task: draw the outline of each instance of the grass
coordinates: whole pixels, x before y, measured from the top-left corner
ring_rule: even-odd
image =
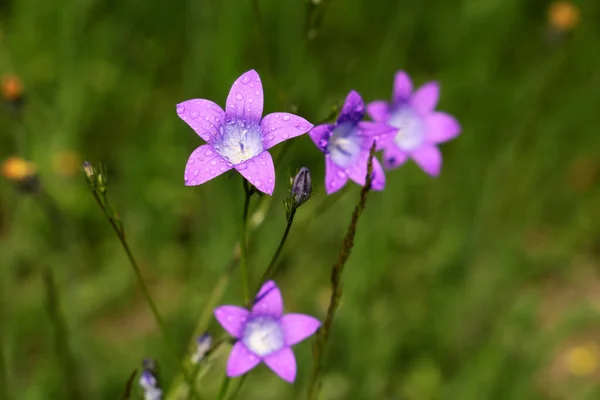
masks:
[[[0,113],[0,158],[17,154],[36,162],[46,191],[55,199],[63,222],[57,225],[34,197],[21,195],[7,180],[0,181],[0,333],[5,380],[0,397],[10,399],[69,398],[52,318],[43,271],[51,270],[69,348],[77,368],[77,385],[87,399],[120,399],[130,374],[146,356],[159,359],[162,382],[170,382],[177,372],[118,242],[90,194],[75,160],[105,161],[109,169],[109,197],[119,213],[150,290],[183,354],[215,283],[226,270],[238,235],[244,197],[240,177],[225,175],[197,188],[185,188],[182,177],[186,158],[202,141],[175,115],[175,103],[191,98],[207,98],[223,105],[233,79],[253,67],[264,77],[265,111],[291,110],[318,122],[353,88],[368,101],[390,96],[394,71],[404,68],[418,85],[435,78],[443,85],[439,108],[456,116],[464,127],[461,137],[442,146],[444,164],[441,176],[432,180],[411,163],[387,174],[387,190],[372,193],[357,230],[354,252],[345,268],[342,297],[323,362],[322,399],[520,399],[595,399],[600,396],[599,369],[576,377],[571,350],[598,344],[600,217],[598,102],[600,55],[597,50],[600,5],[594,0],[578,0],[582,22],[560,41],[546,41],[548,2],[511,0],[447,1],[322,0],[316,7],[303,1],[259,1],[262,28],[257,27],[252,1],[149,0],[145,2],[65,2],[59,6],[39,0],[0,1],[0,72],[16,72],[24,81],[27,102],[21,122],[7,111]],[[299,137],[277,168],[277,187],[264,223],[251,233],[248,262],[251,283],[257,282],[276,248],[285,225],[286,174],[304,165],[312,169],[315,196],[298,211],[276,278],[283,291],[287,309],[324,318],[329,297],[329,275],[360,189],[355,185],[324,213],[316,213],[324,198],[322,157],[307,137]],[[297,345],[298,379],[292,387],[261,367],[249,376],[239,397],[249,399],[303,399],[312,364],[309,341]],[[222,353],[199,387],[206,398],[215,398],[227,357]],[[237,272],[219,303],[243,303]],[[211,319],[207,329],[217,337],[223,330]]]

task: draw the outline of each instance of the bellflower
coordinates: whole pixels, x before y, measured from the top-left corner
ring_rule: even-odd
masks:
[[[384,167],[388,169],[396,168],[404,163],[410,157],[418,164],[423,171],[432,176],[439,175],[442,163],[442,156],[437,144],[451,140],[459,135],[461,127],[455,118],[446,113],[434,111],[439,97],[439,86],[437,82],[427,82],[413,93],[411,78],[403,71],[397,71],[395,78],[392,102],[380,101],[375,101],[367,105],[367,112],[373,120],[383,122],[398,128],[397,133],[385,143],[383,157]]]
[[[347,95],[342,109],[335,124],[328,124],[320,125],[312,129],[309,134],[314,143],[325,155],[325,184],[327,193],[331,194],[342,188],[349,178],[364,187],[366,179],[368,158],[373,141],[377,141],[377,148],[381,150],[381,145],[395,129],[383,123],[362,121],[365,113],[363,100],[356,91],[352,91]],[[385,185],[385,176],[381,165],[377,159],[373,159],[373,174],[372,189],[381,191]]]
[[[185,170],[184,179],[187,186],[199,185],[233,168],[259,190],[269,195],[273,193],[275,182],[275,172],[272,157],[267,150],[280,142],[300,135],[309,131],[314,126],[301,117],[288,113],[271,113],[261,119],[263,111],[263,91],[260,78],[256,71],[250,70],[239,77],[234,83],[227,98],[225,111],[214,102],[204,99],[193,99],[177,104],[177,114],[207,143],[194,150],[188,160]]]
[[[230,354],[227,365],[227,376],[232,377],[242,375],[258,365],[262,361],[281,378],[289,382],[294,382],[296,374],[296,362],[294,354],[290,347],[314,334],[321,324],[316,318],[302,314],[283,314],[283,300],[279,289],[274,281],[267,281],[261,288],[257,295],[251,310],[236,306],[228,305],[220,306],[214,310],[215,317],[227,332],[238,340],[234,345]]]

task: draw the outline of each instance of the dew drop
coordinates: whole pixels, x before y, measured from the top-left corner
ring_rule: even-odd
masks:
[[[216,174],[216,172],[213,168],[211,171],[210,169],[210,174],[213,176],[217,175]]]
[[[269,184],[272,184],[273,183],[273,179],[271,178],[268,179]]]
[[[281,117],[279,116],[281,115],[277,114],[275,115],[276,119],[279,119]]]
[[[291,117],[289,116],[291,115],[287,115],[287,114],[283,116],[282,119],[282,120],[287,121],[289,121]]]
[[[256,91],[255,94],[256,96],[260,96],[260,91]]]
[[[188,164],[189,165],[193,165],[195,162],[196,161],[192,158],[190,158]]]
[[[256,180],[255,182],[255,186],[258,187],[262,186],[262,181],[260,180]]]
[[[288,134],[284,132],[285,133],[282,133],[283,140],[284,139],[288,139],[289,135]]]
[[[275,139],[275,135],[271,135],[271,137],[270,135],[268,139],[270,140],[274,140]]]
[[[221,166],[220,169],[222,172],[226,171],[227,168],[225,166]]]
[[[241,81],[242,83],[247,84],[250,80],[250,79],[247,75],[245,76],[241,79]]]
[[[184,107],[180,105],[178,105],[176,109],[177,109],[177,113],[179,114],[183,114],[185,111],[185,107]]]
[[[253,99],[251,98],[248,99],[249,103],[253,103]]]
[[[197,183],[198,185],[197,180],[192,180],[191,184],[193,185],[197,185]]]
[[[262,166],[266,166],[266,162],[265,161],[261,161],[260,163]]]
[[[208,149],[208,151],[207,149],[204,153],[205,156],[210,157],[214,154],[213,151],[212,151]]]
[[[214,160],[211,160],[210,164],[214,166],[215,164],[216,166],[217,161],[213,159]]]
[[[239,91],[237,94],[236,92],[235,98],[239,101],[243,100],[243,96]]]
[[[195,170],[194,172],[194,176],[198,176],[199,174],[199,170]]]
[[[190,116],[193,119],[197,119],[199,115],[198,112],[194,111],[191,111]]]
[[[247,163],[245,162],[242,163],[237,166],[238,171],[239,170],[243,170],[247,169]]]
[[[338,176],[341,178],[343,178],[347,176],[343,173],[345,172],[339,171],[338,172]]]

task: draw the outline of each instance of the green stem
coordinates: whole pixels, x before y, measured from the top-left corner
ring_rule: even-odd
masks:
[[[240,268],[243,294],[245,303],[250,302],[247,262],[247,231],[249,207],[252,190],[249,186],[249,183],[243,178],[245,197],[243,213],[240,246]]]
[[[238,385],[234,390],[234,391],[232,394],[229,398],[229,400],[234,400],[237,396],[241,390],[241,389],[247,378],[248,374],[246,374],[242,376]]]
[[[222,382],[217,399],[218,400],[222,400],[224,399],[231,381],[231,380],[229,377],[225,376]]]
[[[284,233],[276,250],[268,266],[262,276],[260,282],[260,286],[271,277],[276,271],[276,263],[286,242],[289,233],[293,222],[296,211],[296,208],[292,208],[289,215]]]
[[[140,288],[141,288],[144,297],[150,308],[154,318],[165,339],[168,343],[171,349],[173,359],[179,364],[180,360],[178,355],[177,348],[166,327],[166,324],[161,316],[144,280],[138,264],[131,250],[125,237],[124,229],[120,223],[110,212],[106,198],[101,199],[96,190],[92,190],[93,196],[114,229],[133,269]],[[193,397],[199,400],[201,399],[190,376],[184,366],[184,376],[189,385]]]

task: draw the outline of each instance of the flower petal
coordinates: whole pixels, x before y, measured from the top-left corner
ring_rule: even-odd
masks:
[[[303,314],[295,314],[291,313],[283,316],[281,320],[281,324],[284,334],[286,345],[291,346],[300,342],[301,341],[314,334],[322,323],[317,319],[311,316]]]
[[[228,120],[239,120],[250,123],[260,124],[263,110],[263,93],[262,84],[258,73],[254,70],[250,70],[239,77],[232,86],[226,101],[226,112]]]
[[[398,71],[395,75],[394,83],[393,96],[393,100],[394,104],[407,101],[410,97],[412,93],[412,81],[410,77],[406,72],[402,71]]]
[[[324,125],[319,125],[315,127],[309,131],[309,135],[314,143],[319,149],[324,152],[327,148],[328,142],[329,137],[335,125],[329,124],[322,124]]]
[[[426,139],[433,143],[440,143],[448,141],[457,137],[460,133],[461,129],[460,125],[456,119],[448,114],[443,112],[434,112],[426,117],[425,121],[426,127]]]
[[[434,110],[437,104],[439,97],[439,84],[436,82],[428,82],[420,87],[413,95],[411,99],[411,103],[414,108],[422,115],[426,115]]]
[[[362,98],[358,92],[353,90],[349,92],[346,98],[343,106],[338,118],[337,122],[342,123],[347,121],[358,122],[362,120],[364,116],[365,112],[364,102],[363,102]]]
[[[266,150],[283,141],[303,134],[309,131],[314,126],[303,118],[293,114],[279,112],[281,113],[272,113],[265,116],[261,121],[262,139]]]
[[[395,135],[398,130],[399,129],[384,123],[365,121],[359,122],[359,135],[365,138],[363,142],[363,147],[369,151],[374,141],[376,141],[376,151],[382,150],[386,142],[388,142],[392,135]]]
[[[267,366],[281,378],[286,381],[293,383],[295,379],[297,369],[296,360],[293,351],[288,347],[265,357],[263,360]]]
[[[409,156],[406,152],[402,151],[395,143],[391,142],[386,145],[384,149],[383,156],[383,164],[386,169],[394,169],[405,163]]]
[[[430,175],[434,177],[439,175],[441,169],[442,161],[442,156],[440,150],[432,144],[427,144],[417,149],[411,154],[416,163],[420,166],[423,171]]]
[[[261,359],[249,351],[242,342],[237,341],[234,345],[228,359],[226,370],[229,377],[235,377],[243,374],[254,368],[260,363]]]
[[[362,151],[357,162],[349,171],[349,178],[361,186],[364,186],[366,183],[367,169],[369,153],[368,151]],[[379,191],[385,187],[385,174],[378,160],[374,156],[373,161],[373,172],[372,189]]]
[[[202,184],[209,180],[218,176],[232,168],[231,164],[216,152],[214,148],[211,145],[207,144],[199,147],[191,154],[186,165],[184,176],[185,186],[194,186]]]
[[[275,184],[275,171],[272,157],[268,151],[263,151],[262,153],[252,158],[234,166],[237,171],[254,186],[260,191],[269,195],[272,195]]]
[[[385,101],[381,100],[377,100],[372,102],[367,105],[367,112],[370,117],[375,121],[380,122],[384,122],[388,120],[390,116],[390,109],[389,104]]]
[[[192,99],[181,103],[177,105],[177,112],[179,117],[184,121],[204,140],[209,143],[215,135],[217,135],[219,126],[225,121],[225,113],[219,105],[211,101],[203,99]]]
[[[335,164],[329,155],[327,155],[326,158],[325,185],[327,194],[329,195],[339,190],[347,183],[348,179],[347,175],[342,168]]]
[[[283,313],[283,302],[281,293],[275,282],[271,280],[264,283],[256,297],[252,310],[253,314],[267,315],[279,318]]]
[[[236,338],[240,338],[243,332],[242,331],[250,312],[246,309],[241,307],[229,305],[225,305],[219,307],[214,310],[214,315],[217,320],[230,335]]]

